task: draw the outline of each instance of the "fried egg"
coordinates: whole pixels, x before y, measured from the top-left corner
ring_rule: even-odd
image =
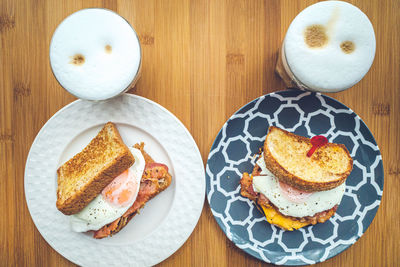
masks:
[[[345,183],[343,183],[337,187],[331,190],[314,192],[311,193],[298,190],[286,184],[280,182],[267,168],[265,164],[263,154],[256,162],[261,169],[261,172],[259,176],[253,176],[253,187],[254,191],[264,194],[268,199],[283,215],[295,217],[299,217],[312,216],[318,213],[332,208],[336,205],[339,204],[345,191]]]
[[[131,147],[130,150],[135,159],[134,164],[128,169],[114,179],[110,184],[106,186],[100,194],[86,206],[83,210],[76,214],[70,216],[71,229],[76,232],[85,232],[91,230],[97,230],[105,225],[110,223],[122,216],[132,205],[136,199],[140,187],[140,183],[145,167],[145,160],[140,150]]]

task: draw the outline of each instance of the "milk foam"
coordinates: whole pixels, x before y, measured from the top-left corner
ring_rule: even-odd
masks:
[[[305,85],[307,89],[318,91],[333,92],[341,91],[350,87],[359,82],[368,71],[374,59],[376,44],[374,31],[371,23],[366,15],[356,7],[345,2],[337,1],[325,1],[310,6],[301,12],[293,21],[288,30],[283,44],[284,56],[290,69],[288,72],[295,76],[295,80]],[[321,25],[325,27],[328,40],[322,47],[313,48],[307,45],[305,39],[304,35],[307,28],[314,25]]]
[[[60,84],[71,93],[80,98],[92,100],[98,100],[110,98],[125,91],[135,78],[139,71],[141,60],[141,51],[139,41],[135,32],[128,22],[114,12],[104,9],[91,8],[78,11],[65,19],[58,27],[53,35],[50,47],[50,61],[53,72]],[[78,57],[79,61],[73,58],[78,55],[82,55],[84,58],[82,64],[82,58]],[[80,64],[73,64],[77,62]]]

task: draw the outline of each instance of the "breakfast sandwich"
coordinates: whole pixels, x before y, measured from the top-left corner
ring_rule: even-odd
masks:
[[[241,195],[253,201],[265,216],[268,222],[286,230],[292,231],[311,224],[322,223],[334,215],[345,191],[345,181],[352,171],[353,161],[346,147],[342,144],[329,143],[324,136],[316,136],[311,139],[296,135],[276,127],[270,126],[264,145],[259,154],[253,170],[251,174],[245,172],[240,180],[241,188]]]
[[[172,177],[168,172],[168,166],[156,162],[144,151],[144,143],[139,143],[130,148],[125,145],[114,123],[108,122],[98,134],[83,150],[65,163],[57,171],[58,176],[57,199],[56,207],[63,213],[70,216],[71,229],[76,232],[94,231],[94,238],[103,238],[119,232],[138,212],[148,201],[164,190],[170,185]]]

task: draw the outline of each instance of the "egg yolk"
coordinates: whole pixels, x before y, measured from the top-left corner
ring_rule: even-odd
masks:
[[[117,207],[125,207],[131,203],[135,194],[138,189],[138,185],[133,175],[132,171],[128,169],[118,176],[108,185],[103,189],[102,193],[102,197],[110,204]]]

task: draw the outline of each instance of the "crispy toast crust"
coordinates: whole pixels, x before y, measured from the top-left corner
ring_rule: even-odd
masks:
[[[313,181],[307,180],[307,177],[300,177],[290,172],[282,166],[282,162],[278,162],[269,148],[268,137],[275,131],[280,131],[293,140],[293,142],[303,143],[309,150],[311,147],[310,139],[305,137],[296,135],[276,127],[272,126],[270,128],[264,144],[264,158],[266,166],[278,179],[287,184],[301,190],[310,192],[330,190],[342,184],[350,174],[352,170],[353,161],[346,147],[342,144],[329,143],[323,147],[317,149],[317,150],[310,159],[310,160],[318,163],[323,161],[323,157],[321,157],[322,152],[328,148],[330,148],[338,150],[347,157],[347,165],[344,171],[339,173],[333,173],[329,179],[330,180]],[[304,150],[304,157],[305,157],[308,150]]]
[[[58,177],[57,200],[56,205],[59,210],[66,215],[74,214],[79,212],[88,204],[116,177],[131,166],[134,162],[134,158],[128,148],[124,143],[114,123],[108,122],[91,142],[79,153],[62,165],[57,171]]]

